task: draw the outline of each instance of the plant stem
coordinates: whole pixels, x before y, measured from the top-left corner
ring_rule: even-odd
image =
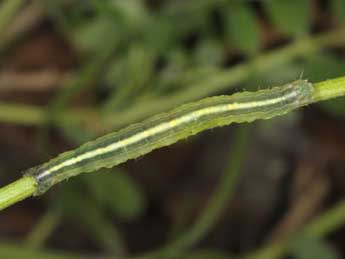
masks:
[[[159,100],[147,100],[140,103],[137,103],[130,108],[122,112],[117,113],[113,113],[109,116],[105,118],[107,124],[111,128],[118,128],[144,118],[155,113],[165,111],[178,106],[184,103],[191,101],[223,91],[227,90],[233,86],[248,78],[254,73],[262,73],[268,71],[273,68],[287,63],[292,61],[298,57],[305,57],[324,48],[345,43],[345,30],[336,30],[320,35],[303,38],[287,46],[260,56],[251,60],[228,69],[221,70],[209,75],[207,80],[200,81],[184,88],[187,89],[168,96],[156,98]]]
[[[0,6],[0,35],[2,35],[11,21],[13,17],[20,8],[24,3],[26,1],[22,0],[5,0],[4,2],[3,0]]]
[[[314,84],[315,90],[313,94],[313,102],[317,102],[334,98],[339,97],[345,95],[345,76],[333,79],[327,80]]]
[[[150,99],[138,103],[134,106],[122,112],[114,113],[104,119],[101,127],[94,128],[95,123],[91,123],[87,124],[90,131],[98,134],[103,131],[120,127],[142,119],[152,114],[167,110],[183,103],[207,96],[217,92],[226,90],[247,78],[254,72],[263,72],[267,71],[273,67],[281,65],[291,61],[298,57],[304,57],[324,48],[345,43],[345,30],[336,30],[323,34],[301,39],[281,49],[264,54],[246,63],[241,64],[226,70],[222,70],[215,72],[208,76],[208,79],[185,87],[187,89],[166,97],[161,97],[154,100]],[[26,105],[0,103],[0,121],[25,125],[40,125],[44,124],[49,116],[49,109]],[[97,112],[88,110],[82,111],[72,111],[69,109],[58,116],[55,122],[58,126],[65,125],[72,121],[82,124],[86,121],[90,122],[90,118],[100,121],[103,119],[99,114],[96,118]],[[320,100],[320,93],[315,97],[315,101]],[[321,88],[325,90],[325,86],[320,84]],[[331,85],[336,83],[333,81]]]
[[[17,244],[7,243],[1,242],[0,246],[0,250],[1,258],[14,258],[37,259],[92,259],[96,258],[103,259],[128,259],[131,257],[117,256],[112,255],[106,256],[102,256],[98,254],[85,254],[69,253],[52,250],[43,249],[37,250],[28,248]],[[235,258],[221,252],[213,250],[198,250],[179,255],[178,259],[198,259],[202,258],[223,259],[228,259]],[[172,257],[168,259],[173,259]]]
[[[37,249],[41,248],[57,226],[59,224],[61,216],[59,212],[58,212],[54,209],[50,209],[42,216],[34,227],[33,229],[27,237],[24,243],[25,246],[31,249]]]
[[[17,124],[24,126],[35,126],[44,124],[46,121],[46,117],[48,113],[46,109],[37,106],[21,104],[16,104],[4,102],[0,102],[0,121],[3,122]],[[71,110],[58,116],[57,120],[59,125],[63,127],[65,125],[70,125],[74,123],[81,125],[81,124],[85,124],[87,118],[94,118],[96,114],[92,111],[87,109],[83,109],[81,110]]]
[[[32,177],[23,177],[18,180],[0,189],[0,210],[1,210],[7,207],[33,195],[35,192],[37,188],[37,184],[36,180]]]
[[[113,256],[125,256],[126,252],[126,244],[117,228],[108,219],[104,214],[101,209],[97,208],[93,202],[87,201],[81,197],[79,202],[76,206],[82,215],[78,217],[79,219],[78,221],[83,223],[90,234],[99,246],[105,250],[110,252]],[[90,208],[95,208],[92,210],[88,209]]]
[[[345,224],[345,200],[342,200],[335,206],[322,214],[315,219],[310,223],[300,232],[292,234],[286,239],[280,242],[274,243],[251,254],[244,257],[247,259],[272,259],[281,258],[289,252],[289,245],[292,240],[298,235],[302,234],[318,238],[321,238],[343,225]]]
[[[345,200],[341,200],[343,201],[338,202],[338,204],[332,208],[328,210],[323,214],[319,216],[313,221],[309,224],[307,226],[305,229],[305,234],[314,236],[315,237],[323,237],[328,234],[335,229],[336,229],[345,224]]]
[[[10,243],[7,243],[1,242],[0,246],[0,250],[1,258],[14,258],[37,259],[85,259],[98,258],[97,256],[93,256],[93,257],[85,255],[80,255],[63,252],[55,252],[43,250],[43,251],[40,250],[30,249],[24,246],[21,246]],[[119,258],[110,258],[113,259],[121,259]]]
[[[7,186],[0,189],[0,209],[2,209],[25,198],[31,196],[35,192],[36,188],[36,183],[34,179],[29,177],[25,177]],[[312,103],[337,97],[345,95],[345,77],[341,77],[329,80],[328,80],[314,84],[315,90],[311,99],[310,103]]]
[[[26,126],[37,125],[41,124],[43,122],[44,116],[45,113],[43,109],[30,105],[14,104],[2,102],[0,102],[0,119],[2,122],[13,123]]]

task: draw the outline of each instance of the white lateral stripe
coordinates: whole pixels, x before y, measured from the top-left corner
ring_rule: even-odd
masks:
[[[44,177],[50,174],[55,171],[62,169],[62,168],[76,164],[84,160],[108,153],[127,146],[140,141],[144,139],[155,135],[171,129],[185,123],[190,122],[199,118],[206,115],[221,113],[232,110],[253,108],[266,106],[278,103],[285,100],[296,97],[297,93],[293,91],[283,96],[281,96],[274,99],[264,100],[255,102],[239,103],[224,104],[211,107],[204,108],[200,110],[197,110],[170,121],[164,122],[142,132],[137,133],[134,135],[104,147],[101,147],[95,150],[89,151],[76,157],[67,160],[51,168],[40,174],[40,177]]]

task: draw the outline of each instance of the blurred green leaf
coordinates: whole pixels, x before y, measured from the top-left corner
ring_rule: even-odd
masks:
[[[250,55],[254,54],[258,51],[260,47],[259,28],[255,15],[246,3],[232,2],[225,5],[222,11],[223,21],[224,19],[225,33],[226,41],[230,44]]]
[[[74,29],[71,35],[75,46],[79,49],[90,52],[97,52],[102,51],[103,48],[116,45],[118,45],[122,39],[123,35],[122,28],[118,24],[108,17],[101,16],[97,18],[91,19],[88,22],[78,26]]]
[[[322,240],[307,236],[300,236],[292,242],[291,251],[291,252],[295,257],[297,259],[338,259],[342,258],[340,256],[336,254],[335,250]]]
[[[345,24],[345,1],[343,0],[332,0],[331,5],[332,11],[335,15],[337,20],[338,20],[343,24]]]
[[[158,94],[162,94],[173,91],[182,87],[183,87],[179,80],[182,74],[187,70],[189,66],[192,62],[190,61],[189,57],[184,49],[180,48],[173,48],[166,56],[167,64],[161,71],[157,76],[156,84],[155,89]]]
[[[109,9],[113,11],[113,13],[120,14],[124,20],[128,27],[132,27],[140,26],[146,23],[149,19],[149,14],[145,4],[143,0],[138,0],[124,1],[115,0],[108,1],[110,0],[106,1],[104,1],[109,3],[110,4],[103,6],[105,7],[104,11],[109,10]],[[94,2],[101,2],[103,1],[94,0]]]
[[[307,33],[309,29],[310,17],[310,0],[286,0],[282,1],[278,0],[269,0],[264,2],[264,5],[272,21],[276,26],[279,29],[284,33],[288,35],[297,37],[302,36]]]
[[[211,9],[214,4],[213,1],[207,0],[191,0],[189,1],[169,1],[160,8],[158,8],[157,12],[151,14],[151,19],[146,25],[142,27],[143,42],[150,51],[154,51],[158,55],[167,55],[172,50],[179,48],[184,48],[185,42],[190,38],[208,34],[211,29]]]
[[[96,204],[94,200],[85,197],[80,190],[80,179],[74,179],[63,186],[62,190],[56,200],[54,205],[57,206],[58,211],[62,211],[63,215],[72,220],[80,223],[87,230],[94,241],[100,246],[116,255],[124,254],[125,249],[125,245],[120,234],[110,220],[106,217],[104,212],[101,207]]]
[[[224,51],[221,42],[215,40],[210,38],[211,39],[206,39],[201,41],[198,45],[195,52],[195,60],[198,65],[205,66],[214,66],[219,65],[223,62],[224,58]]]
[[[175,26],[175,30],[181,34],[179,35],[184,35],[192,31],[205,32],[209,29],[211,11],[213,6],[215,5],[215,1],[205,0],[191,0],[187,1],[172,1],[168,2],[162,9],[160,13],[161,18],[165,17]]]
[[[148,50],[154,52],[158,55],[164,55],[168,53],[179,45],[178,42],[180,38],[181,31],[180,31],[175,27],[174,22],[170,20],[165,17],[155,17],[155,19],[152,19],[150,24],[147,27],[143,28],[142,27],[143,41],[145,45]]]
[[[72,142],[76,144],[81,144],[91,140],[94,138],[94,134],[93,134],[85,129],[86,128],[82,128],[78,125],[72,122],[70,123],[61,123],[61,129],[64,137],[68,140],[74,141]]]
[[[124,76],[127,71],[128,58],[127,53],[127,52],[122,55],[117,56],[117,57],[110,62],[107,72],[105,76],[105,80],[107,84],[110,84],[110,87],[115,88],[111,90],[116,92],[116,87],[125,83],[126,79],[126,76]]]
[[[80,206],[83,206],[83,202],[81,202],[85,199],[82,199],[81,201],[79,193],[81,185],[82,182],[80,178],[76,178],[72,179],[62,186],[60,190],[59,189],[59,194],[54,201],[52,208],[56,208],[58,212],[60,212],[66,216],[70,218],[77,219],[77,218],[82,216],[82,214],[80,210],[79,209]]]
[[[117,85],[105,105],[107,111],[111,112],[120,107],[126,106],[130,105],[131,101],[134,101],[136,97],[140,96],[144,89],[148,87],[149,83],[154,71],[155,59],[154,55],[144,47],[135,45],[130,47],[128,55],[125,56],[126,60],[120,60],[120,62],[115,61],[108,71],[107,82],[110,86]]]
[[[118,168],[111,171],[102,171],[102,173],[85,175],[86,182],[96,200],[102,205],[111,209],[115,215],[125,220],[131,220],[141,215],[146,207],[146,201],[144,193],[143,193],[138,185],[128,174],[121,172]]]

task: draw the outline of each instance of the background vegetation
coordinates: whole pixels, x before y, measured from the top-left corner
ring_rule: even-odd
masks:
[[[302,77],[315,82],[345,74],[345,0],[275,0],[259,1],[213,0],[81,0],[41,1],[5,0],[0,2],[0,182],[2,186],[20,177],[20,172],[95,137],[190,101],[217,94],[227,94],[244,89],[253,90],[287,82]],[[20,203],[0,213],[0,258],[125,258],[140,256],[144,258],[282,258],[342,258],[345,254],[344,232],[345,214],[345,179],[344,175],[345,139],[345,99],[340,99],[311,106],[282,118],[246,125],[215,129],[116,168],[78,177],[56,187],[44,196]]]

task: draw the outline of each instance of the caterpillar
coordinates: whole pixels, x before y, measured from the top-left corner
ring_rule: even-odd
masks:
[[[33,176],[37,183],[38,187],[35,195],[40,195],[57,183],[81,173],[90,172],[105,167],[113,167],[130,159],[134,159],[160,147],[167,146],[204,130],[234,123],[249,122],[259,119],[268,119],[275,116],[281,115],[311,102],[314,88],[312,84],[306,80],[298,80],[285,85],[254,92],[243,92],[229,95],[210,97],[184,105],[169,112],[154,116],[140,123],[134,124],[116,132],[108,134],[93,141],[87,143],[74,150],[68,151],[45,163],[27,170],[24,175]]]

